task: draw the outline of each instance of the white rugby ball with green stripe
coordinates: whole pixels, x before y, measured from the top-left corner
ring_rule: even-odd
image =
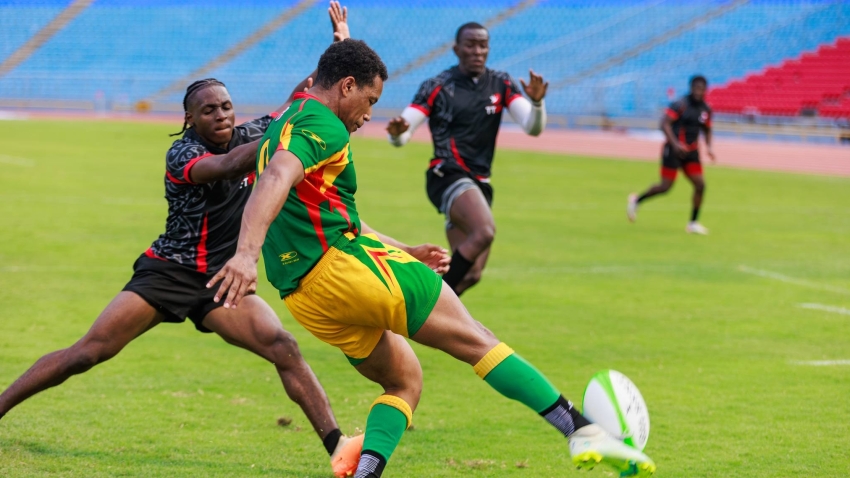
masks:
[[[631,380],[621,373],[613,370],[603,370],[594,375],[586,387],[583,398],[583,415],[613,435],[622,439],[625,443],[634,447],[639,450],[643,450],[648,440],[650,425],[648,410],[645,402],[638,388]]]

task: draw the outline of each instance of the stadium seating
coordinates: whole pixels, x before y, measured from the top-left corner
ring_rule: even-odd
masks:
[[[353,0],[344,2],[352,9],[351,30],[380,52],[392,74],[408,65],[415,65],[387,81],[380,107],[391,111],[406,106],[422,80],[455,63],[452,51],[443,51],[427,61],[417,61],[452,41],[456,27],[469,20],[485,23],[503,14],[506,18],[491,27],[490,67],[506,70],[516,77],[526,77],[529,67],[543,74],[551,85],[547,100],[551,113],[569,115],[652,116],[674,96],[685,92],[688,77],[697,72],[707,75],[712,85],[743,78],[742,85],[763,85],[755,73],[807,51],[817,51],[816,59],[844,53],[841,41],[833,49],[822,47],[850,34],[850,3],[800,0],[703,1],[655,0],[541,0],[526,8],[519,0],[430,0]],[[108,105],[129,105],[155,96],[160,103],[179,105],[181,93],[156,97],[167,86],[202,67],[299,1],[285,0],[271,3],[258,0],[98,0],[7,75],[0,77],[0,99],[79,100],[101,99]],[[238,104],[275,106],[303,76],[310,72],[330,39],[325,1],[318,1],[293,20],[207,74],[224,80]],[[70,0],[0,0],[0,61],[4,60],[68,4]],[[807,79],[805,87],[784,88],[758,110],[763,114],[798,114],[802,108],[815,108],[824,116],[846,115],[847,104],[836,84],[816,86]],[[788,79],[787,74],[820,75],[815,61],[804,55],[799,64],[790,62],[768,77]],[[715,89],[711,99],[726,107],[723,89]],[[811,88],[822,88],[824,97],[813,98]],[[745,105],[734,104],[723,111],[740,111]]]
[[[816,51],[803,54],[799,59],[785,61],[781,65],[767,68],[763,73],[749,75],[739,81],[734,81],[723,87],[713,90],[710,94],[710,99],[716,111],[741,114],[798,115],[806,110],[819,112],[821,116],[832,117],[850,117],[850,38],[841,38],[833,45],[822,45]]]

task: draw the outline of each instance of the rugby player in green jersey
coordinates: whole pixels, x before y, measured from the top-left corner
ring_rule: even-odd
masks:
[[[531,408],[569,439],[570,451],[576,466],[590,468],[602,461],[629,475],[652,476],[656,467],[650,458],[586,420],[547,378],[470,315],[450,287],[436,274],[450,263],[446,250],[430,245],[410,247],[377,232],[360,219],[355,202],[357,182],[349,135],[371,119],[371,108],[380,98],[387,71],[379,56],[363,42],[349,39],[330,46],[320,59],[314,86],[307,93],[296,95],[294,103],[271,124],[261,142],[257,157],[258,183],[244,211],[236,255],[209,281],[210,288],[221,282],[215,296],[228,308],[239,307],[245,293],[256,290],[258,260],[262,251],[269,281],[275,286],[295,319],[317,338],[340,349],[359,373],[382,386],[386,392],[375,400],[369,413],[356,478],[379,477],[409,424],[422,391],[422,370],[406,338],[443,351],[467,364],[496,391]]]

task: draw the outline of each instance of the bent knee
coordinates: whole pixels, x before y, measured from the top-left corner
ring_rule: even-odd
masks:
[[[281,330],[276,333],[272,343],[269,345],[269,355],[271,360],[278,368],[283,369],[288,368],[303,361],[297,342],[292,334],[284,330]]]
[[[66,350],[67,363],[71,373],[76,374],[85,372],[97,365],[112,358],[117,354],[119,350],[114,350],[100,342],[92,342],[73,346]]]
[[[479,228],[472,232],[469,236],[468,241],[474,244],[478,250],[483,251],[490,247],[494,240],[496,231],[495,229],[495,225],[490,224]]]

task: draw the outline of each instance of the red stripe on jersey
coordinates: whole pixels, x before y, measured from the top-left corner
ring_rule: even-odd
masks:
[[[690,162],[685,164],[683,168],[687,176],[702,175],[703,171],[701,164],[697,162]]]
[[[442,85],[438,85],[432,92],[429,97],[427,101],[427,106],[429,110],[432,108],[437,95],[441,91]]]
[[[679,132],[679,142],[684,148],[686,152],[690,152],[698,150],[698,141],[689,144],[686,142],[686,138],[684,128],[681,128]]]
[[[276,111],[272,111],[274,112],[269,113],[269,116],[276,119],[276,118],[281,114]]]
[[[151,246],[144,253],[147,257],[159,260],[166,261],[166,259],[157,255],[153,250]]]
[[[705,122],[705,127],[707,128],[711,128],[712,126],[711,117],[710,113],[709,115]]]
[[[516,99],[523,96],[518,93],[513,91],[510,85],[510,81],[505,81],[506,87],[506,91],[504,101],[505,99],[505,106],[509,107],[511,103]]]
[[[166,171],[166,175],[167,179],[173,183],[182,185],[183,184],[189,184],[188,182],[177,179],[177,178],[170,174],[170,172]]]
[[[465,171],[469,172],[471,171],[466,164],[463,159],[460,155],[455,142],[454,138],[451,138],[450,141],[451,149],[454,157],[457,162]]]
[[[324,182],[322,175],[322,167],[320,169],[309,174],[295,187],[297,196],[304,204],[307,209],[308,214],[317,236],[322,247],[325,252],[329,249],[322,225],[321,216],[321,211],[319,205],[327,199],[320,191],[320,187]]]
[[[519,98],[522,98],[522,95],[517,93],[514,93],[506,99],[506,106],[509,107],[511,103],[515,100]]]
[[[674,168],[670,168],[662,166],[661,169],[661,177],[672,181],[676,179],[678,170]]]
[[[665,114],[673,120],[678,120],[680,116],[679,113],[674,110],[670,108],[665,109]]]
[[[410,104],[409,106],[420,111],[427,116],[431,115],[430,114],[430,111],[424,107],[420,105],[416,104]]]
[[[203,273],[207,273],[207,248],[208,226],[208,213],[205,213],[204,215],[200,239],[197,249],[197,270]]]
[[[439,165],[444,161],[440,159],[432,159],[429,164],[429,169],[433,168]]]
[[[192,184],[196,184],[191,180],[190,175],[190,171],[196,164],[198,162],[203,159],[213,156],[213,153],[208,153],[190,160],[187,164],[183,169],[183,178],[187,183]]]

